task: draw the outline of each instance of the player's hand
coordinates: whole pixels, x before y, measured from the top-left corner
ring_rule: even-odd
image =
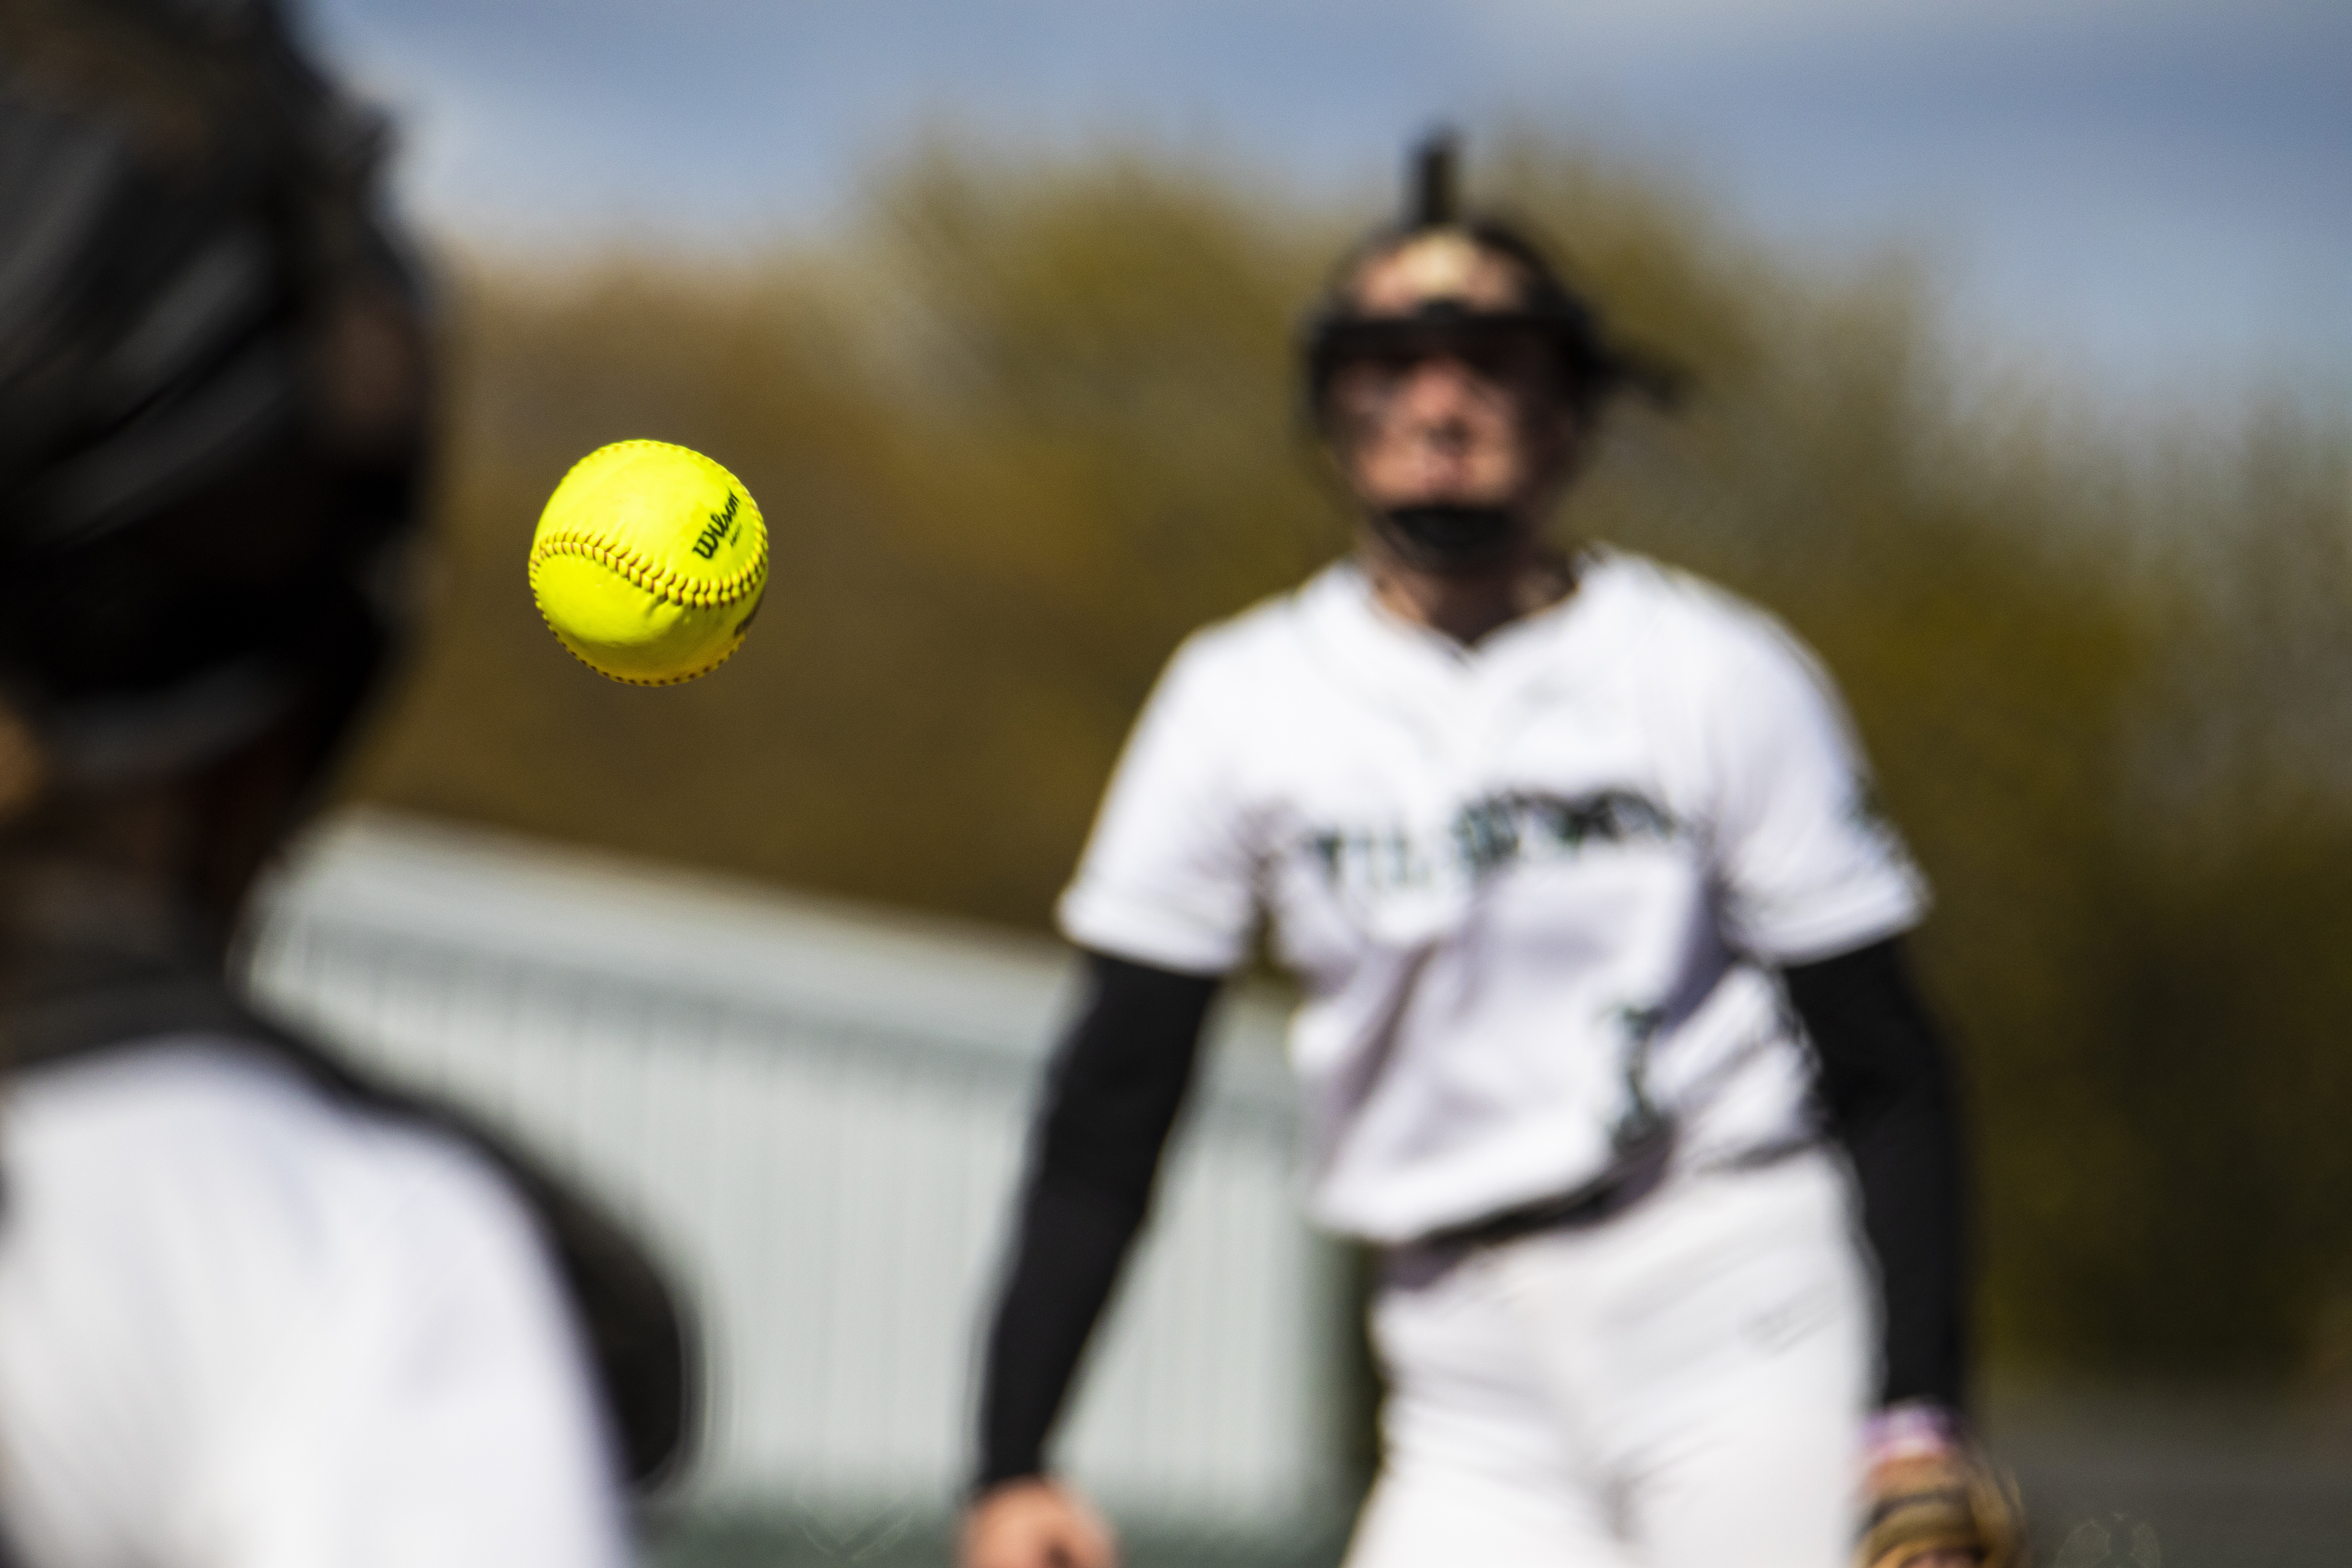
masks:
[[[1947,1412],[1927,1407],[1892,1410],[1873,1423],[1865,1483],[1867,1515],[1856,1558],[1857,1568],[2011,1568],[2019,1560],[2023,1521],[2012,1486]]]
[[[1076,1495],[1050,1481],[1035,1478],[1006,1481],[982,1493],[965,1510],[961,1536],[960,1568],[1116,1568],[1118,1553],[1109,1527]]]

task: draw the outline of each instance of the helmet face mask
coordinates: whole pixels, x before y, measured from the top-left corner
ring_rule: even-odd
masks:
[[[1539,345],[1553,372],[1552,391],[1562,402],[1580,410],[1595,406],[1613,388],[1619,373],[1616,360],[1601,339],[1593,311],[1544,274],[1524,277],[1528,265],[1510,250],[1486,244],[1475,228],[1459,228],[1427,237],[1404,236],[1363,250],[1308,322],[1302,344],[1307,405],[1318,426],[1325,423],[1332,379],[1347,364],[1391,363],[1437,353],[1453,354],[1475,369],[1491,368],[1501,356],[1530,342]],[[1487,279],[1498,274],[1513,278],[1512,298],[1498,298],[1491,286],[1425,292],[1416,287],[1437,269],[1415,264],[1432,249],[1455,250],[1475,255]],[[1407,297],[1366,300],[1357,288],[1358,280],[1381,268],[1401,277]]]
[[[1569,288],[1539,246],[1507,222],[1455,213],[1453,142],[1441,136],[1419,150],[1405,221],[1377,231],[1349,256],[1299,337],[1304,402],[1307,418],[1348,479],[1379,538],[1408,564],[1440,573],[1480,570],[1506,558],[1532,533],[1540,502],[1564,474],[1569,456],[1610,395],[1645,369],[1611,344],[1592,307]],[[1417,494],[1366,480],[1370,444],[1379,440],[1383,403],[1397,400],[1433,362],[1445,362],[1465,394],[1507,406],[1519,445],[1508,495],[1488,486],[1440,482]]]
[[[1480,571],[1513,556],[1533,532],[1539,496],[1552,489],[1573,447],[1577,419],[1564,393],[1550,342],[1538,324],[1516,310],[1466,313],[1450,302],[1410,317],[1363,317],[1341,324],[1327,338],[1325,438],[1386,553],[1411,566],[1442,574]]]
[[[1334,321],[1322,336],[1314,370],[1318,399],[1329,399],[1334,383],[1345,377],[1383,384],[1401,380],[1427,361],[1442,358],[1457,361],[1475,380],[1496,387],[1540,388],[1566,400],[1569,389],[1563,381],[1549,324],[1543,318],[1522,311],[1468,312],[1449,301],[1443,301],[1411,317],[1360,317]]]

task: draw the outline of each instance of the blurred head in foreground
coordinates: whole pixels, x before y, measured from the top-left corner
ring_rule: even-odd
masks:
[[[1308,322],[1304,343],[1306,397],[1314,424],[1359,508],[1372,559],[1448,576],[1507,575],[1535,557],[1545,516],[1575,473],[1595,421],[1610,396],[1629,384],[1664,391],[1662,377],[1609,342],[1594,308],[1570,289],[1536,240],[1504,219],[1461,214],[1454,196],[1454,142],[1440,135],[1420,150],[1409,207],[1400,222],[1376,232],[1346,258]]]
[[[0,230],[11,286],[0,294],[0,847],[12,922],[33,903],[64,899],[63,867],[80,862],[85,891],[115,904],[137,883],[195,939],[217,944],[252,869],[283,832],[383,669],[403,624],[398,563],[413,526],[426,407],[423,321],[414,276],[371,204],[383,127],[332,91],[291,48],[271,6],[142,0],[66,4],[9,5],[0,22],[8,80],[0,105]]]
[[[617,1564],[627,1553],[621,1478],[652,1476],[682,1447],[689,1370],[682,1326],[660,1278],[602,1215],[459,1111],[372,1083],[328,1052],[247,1012],[224,977],[226,945],[247,886],[316,793],[404,634],[404,580],[426,423],[425,330],[415,279],[373,199],[383,136],[298,53],[271,0],[26,0],[0,5],[0,1561],[47,1563]]]

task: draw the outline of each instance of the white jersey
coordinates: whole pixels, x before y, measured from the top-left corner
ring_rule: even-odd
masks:
[[[573,1323],[528,1211],[476,1154],[436,1134],[352,1110],[235,1042],[184,1036],[12,1076],[0,1120],[0,1513],[28,1568],[509,1568],[522,1563],[609,1568],[628,1557],[626,1524],[608,1440]]]
[[[1342,562],[1294,593],[1193,636],[1171,661],[1128,745],[1060,919],[1078,945],[1175,970],[1223,973],[1246,957],[1260,909],[1273,914],[1275,951],[1306,991],[1290,1044],[1307,1102],[1310,1210],[1326,1226],[1375,1241],[1398,1242],[1579,1186],[1604,1173],[1652,1108],[1675,1119],[1683,1152],[1697,1162],[1756,1152],[1808,1131],[1810,1063],[1770,966],[1832,956],[1903,930],[1922,914],[1926,891],[1898,839],[1874,810],[1867,775],[1839,706],[1809,656],[1771,619],[1718,590],[1623,552],[1594,552],[1571,597],[1465,648],[1380,608],[1361,571]]]

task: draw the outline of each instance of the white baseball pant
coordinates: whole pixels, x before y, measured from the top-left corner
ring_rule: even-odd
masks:
[[[1465,1255],[1431,1280],[1387,1280],[1372,1303],[1372,1338],[1389,1380],[1381,1471],[1356,1530],[1347,1568],[1837,1568],[1850,1561],[1854,1536],[1859,1435],[1874,1363],[1864,1268],[1843,1165],[1816,1151],[1758,1170],[1676,1175],[1632,1210],[1591,1228],[1550,1231]]]

